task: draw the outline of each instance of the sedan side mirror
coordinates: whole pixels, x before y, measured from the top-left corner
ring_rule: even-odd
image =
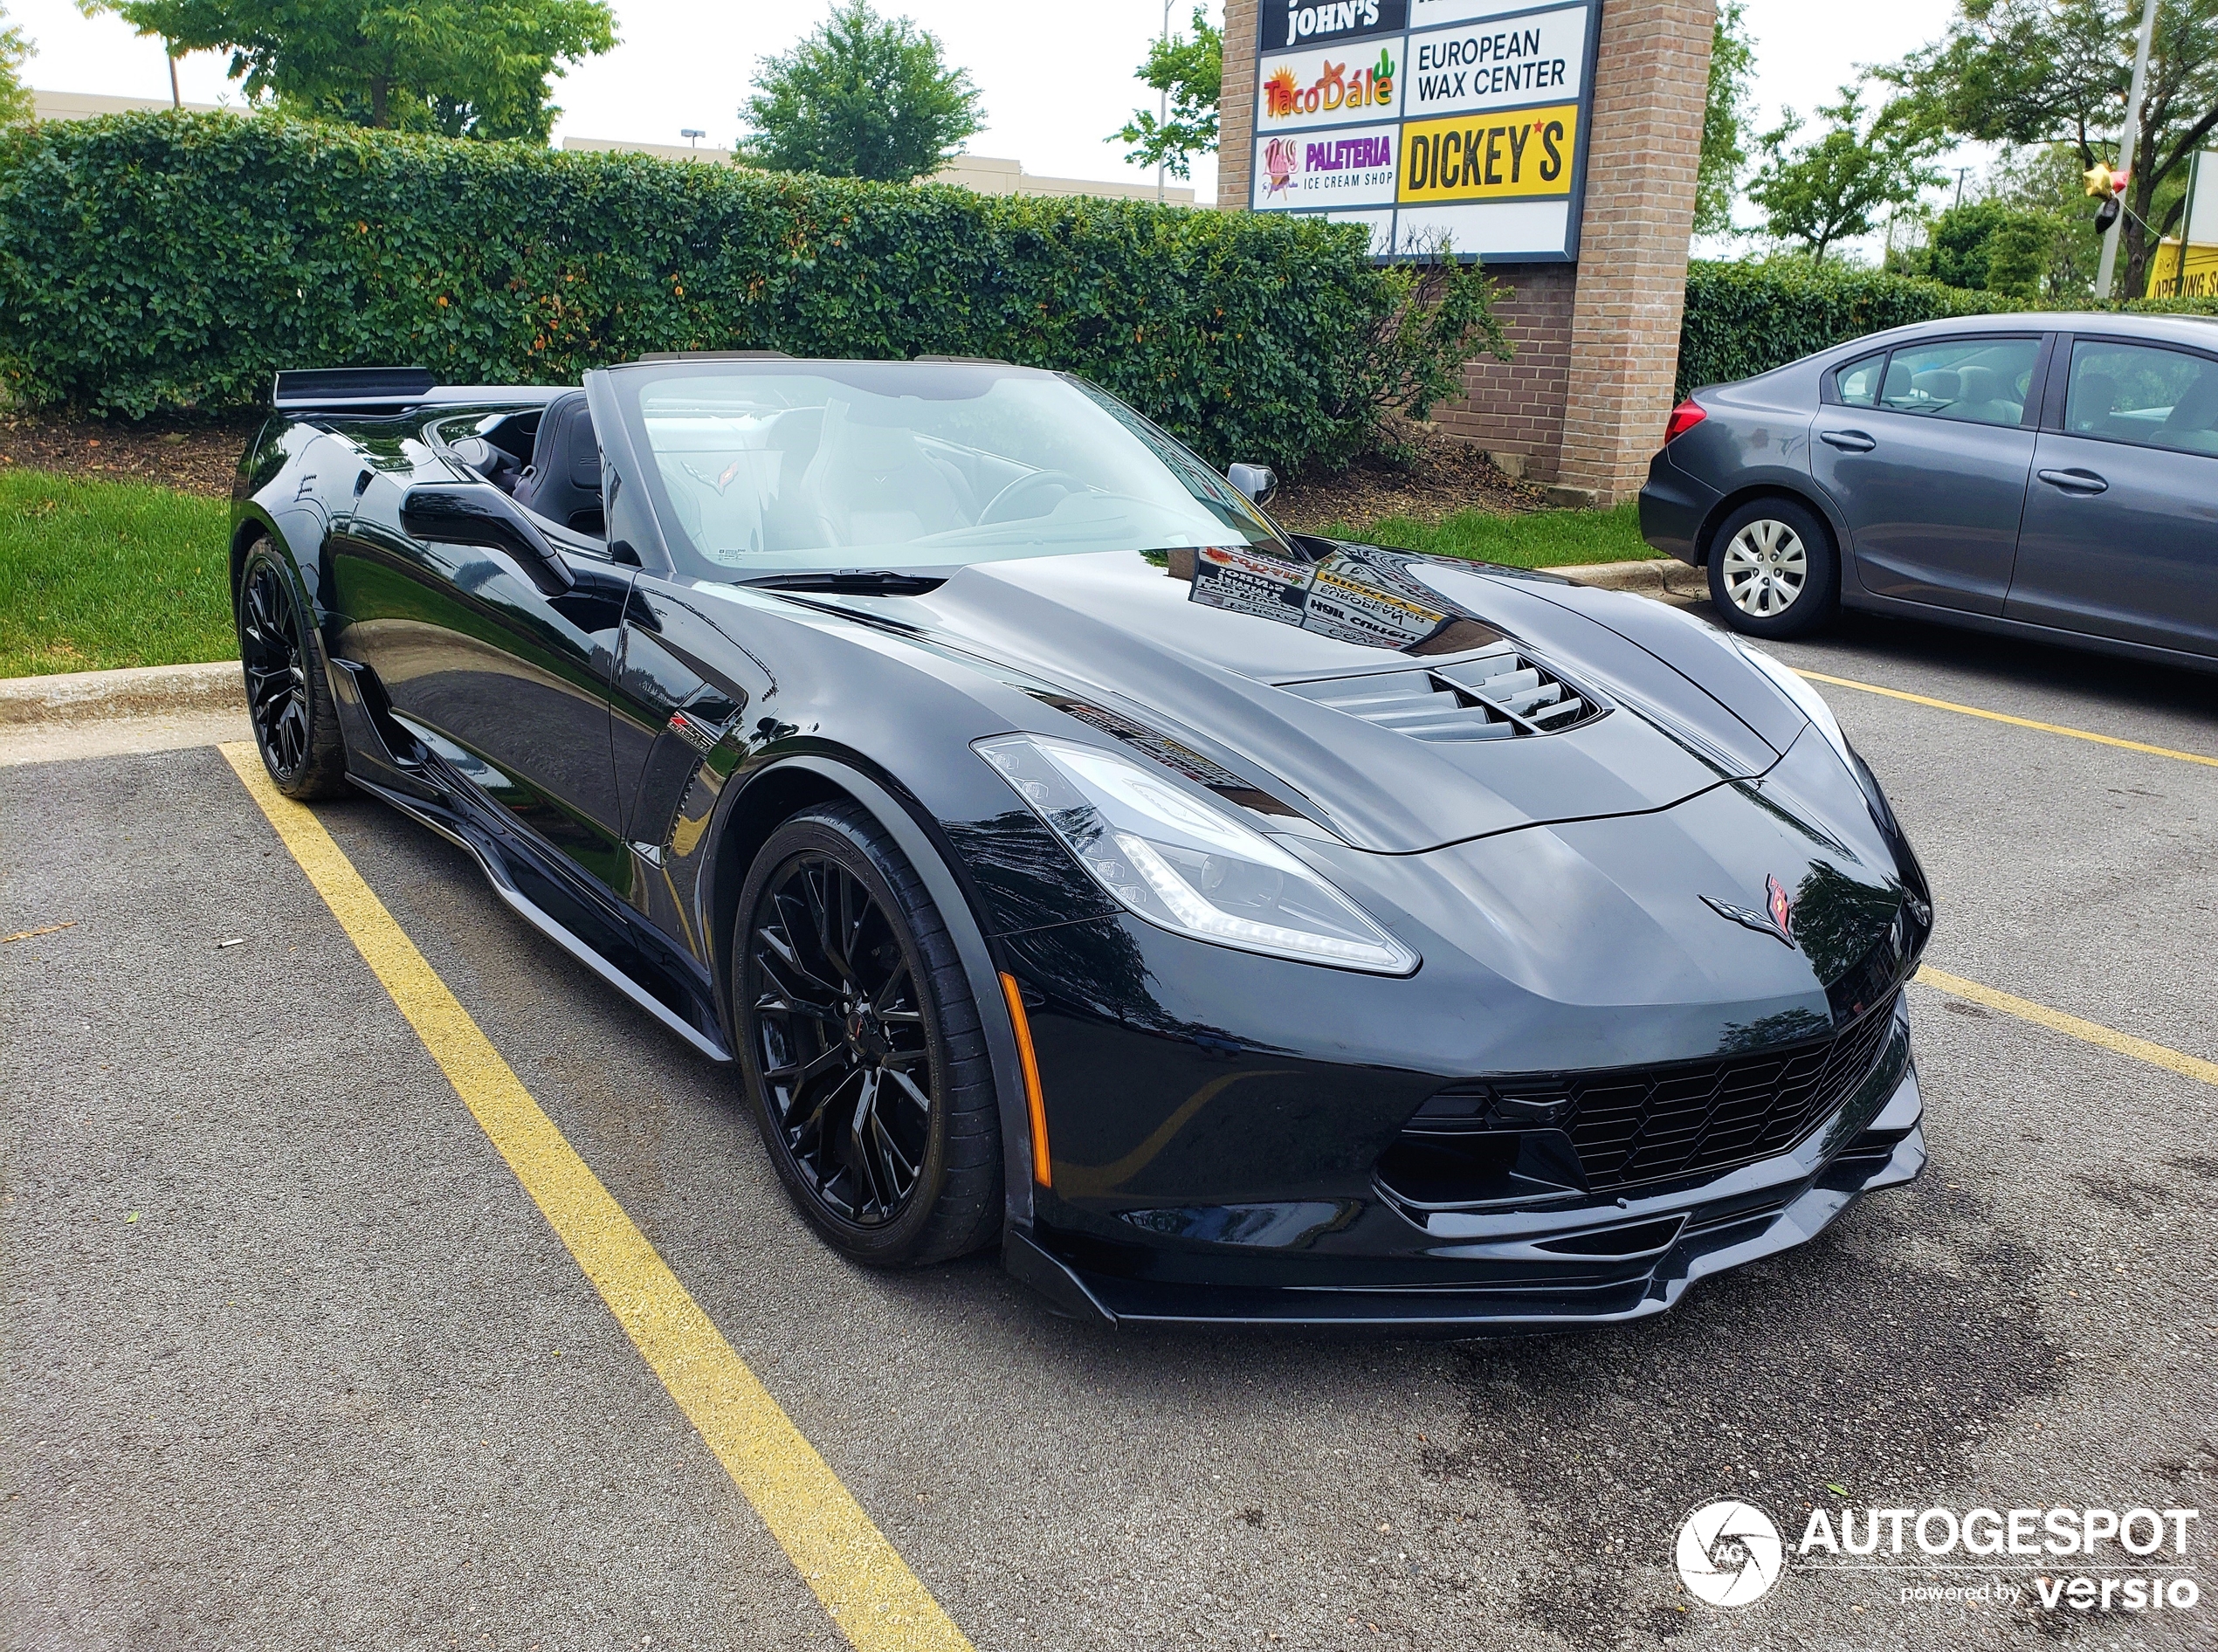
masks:
[[[411,488],[401,502],[400,520],[403,532],[424,542],[498,547],[513,555],[541,593],[554,596],[574,588],[576,579],[552,543],[508,496],[489,485],[427,485]]]
[[[1269,466],[1236,462],[1229,466],[1226,478],[1236,490],[1257,506],[1265,506],[1274,497],[1278,488],[1278,478]]]

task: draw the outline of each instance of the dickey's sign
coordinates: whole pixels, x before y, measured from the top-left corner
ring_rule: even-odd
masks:
[[[1320,4],[1262,0],[1251,204],[1257,210],[1302,211],[1368,224],[1379,256],[1410,256],[1449,246],[1460,257],[1538,262],[1575,258],[1599,0],[1534,6],[1505,0],[1331,0]]]

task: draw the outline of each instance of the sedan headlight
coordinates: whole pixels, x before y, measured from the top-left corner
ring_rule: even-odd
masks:
[[[976,748],[1111,896],[1132,912],[1173,933],[1247,951],[1377,974],[1404,975],[1416,970],[1420,959],[1315,872],[1263,835],[1187,792],[1154,767],[1085,745],[1035,735],[1010,735],[978,742]]]

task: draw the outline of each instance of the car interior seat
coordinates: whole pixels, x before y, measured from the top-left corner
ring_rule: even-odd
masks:
[[[2070,386],[2068,400],[2068,428],[2075,433],[2105,433],[2111,415],[2115,412],[2119,392],[2118,382],[2108,375],[2091,373],[2079,376]]]
[[[1962,400],[1961,373],[1957,369],[1936,368],[1916,373],[1911,380],[1911,391],[1918,402],[1929,405],[1950,405]]]
[[[2167,415],[2158,438],[2166,445],[2204,454],[2218,454],[2218,370],[2206,366]]]
[[[969,524],[953,479],[927,457],[913,432],[905,427],[873,424],[858,420],[847,404],[835,401],[825,410],[822,437],[802,477],[796,504],[796,525],[811,523],[815,545],[830,546],[903,542]]]
[[[1958,388],[1957,405],[1947,410],[1952,416],[1994,424],[2015,424],[2022,422],[2024,403],[2010,397],[2001,374],[1993,368],[1980,365],[1968,365],[1957,370]]]
[[[598,536],[604,533],[601,452],[583,390],[565,392],[549,403],[540,422],[530,463],[515,482],[512,493],[516,501],[538,515],[579,532]]]

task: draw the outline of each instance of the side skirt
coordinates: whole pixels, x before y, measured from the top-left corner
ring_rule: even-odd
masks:
[[[478,863],[498,895],[521,917],[643,1010],[702,1054],[719,1063],[729,1063],[734,1056],[720,1038],[687,1022],[648,991],[637,981],[522,892],[507,866],[502,849],[486,839],[459,815],[355,774],[353,783],[469,853]]]
[[[1860,589],[1851,594],[1843,582],[1843,607],[1861,611],[1892,615],[1925,623],[2034,641],[2053,646],[2205,672],[2218,671],[2218,657],[2049,626],[2001,616],[1991,616],[1879,595]]]

